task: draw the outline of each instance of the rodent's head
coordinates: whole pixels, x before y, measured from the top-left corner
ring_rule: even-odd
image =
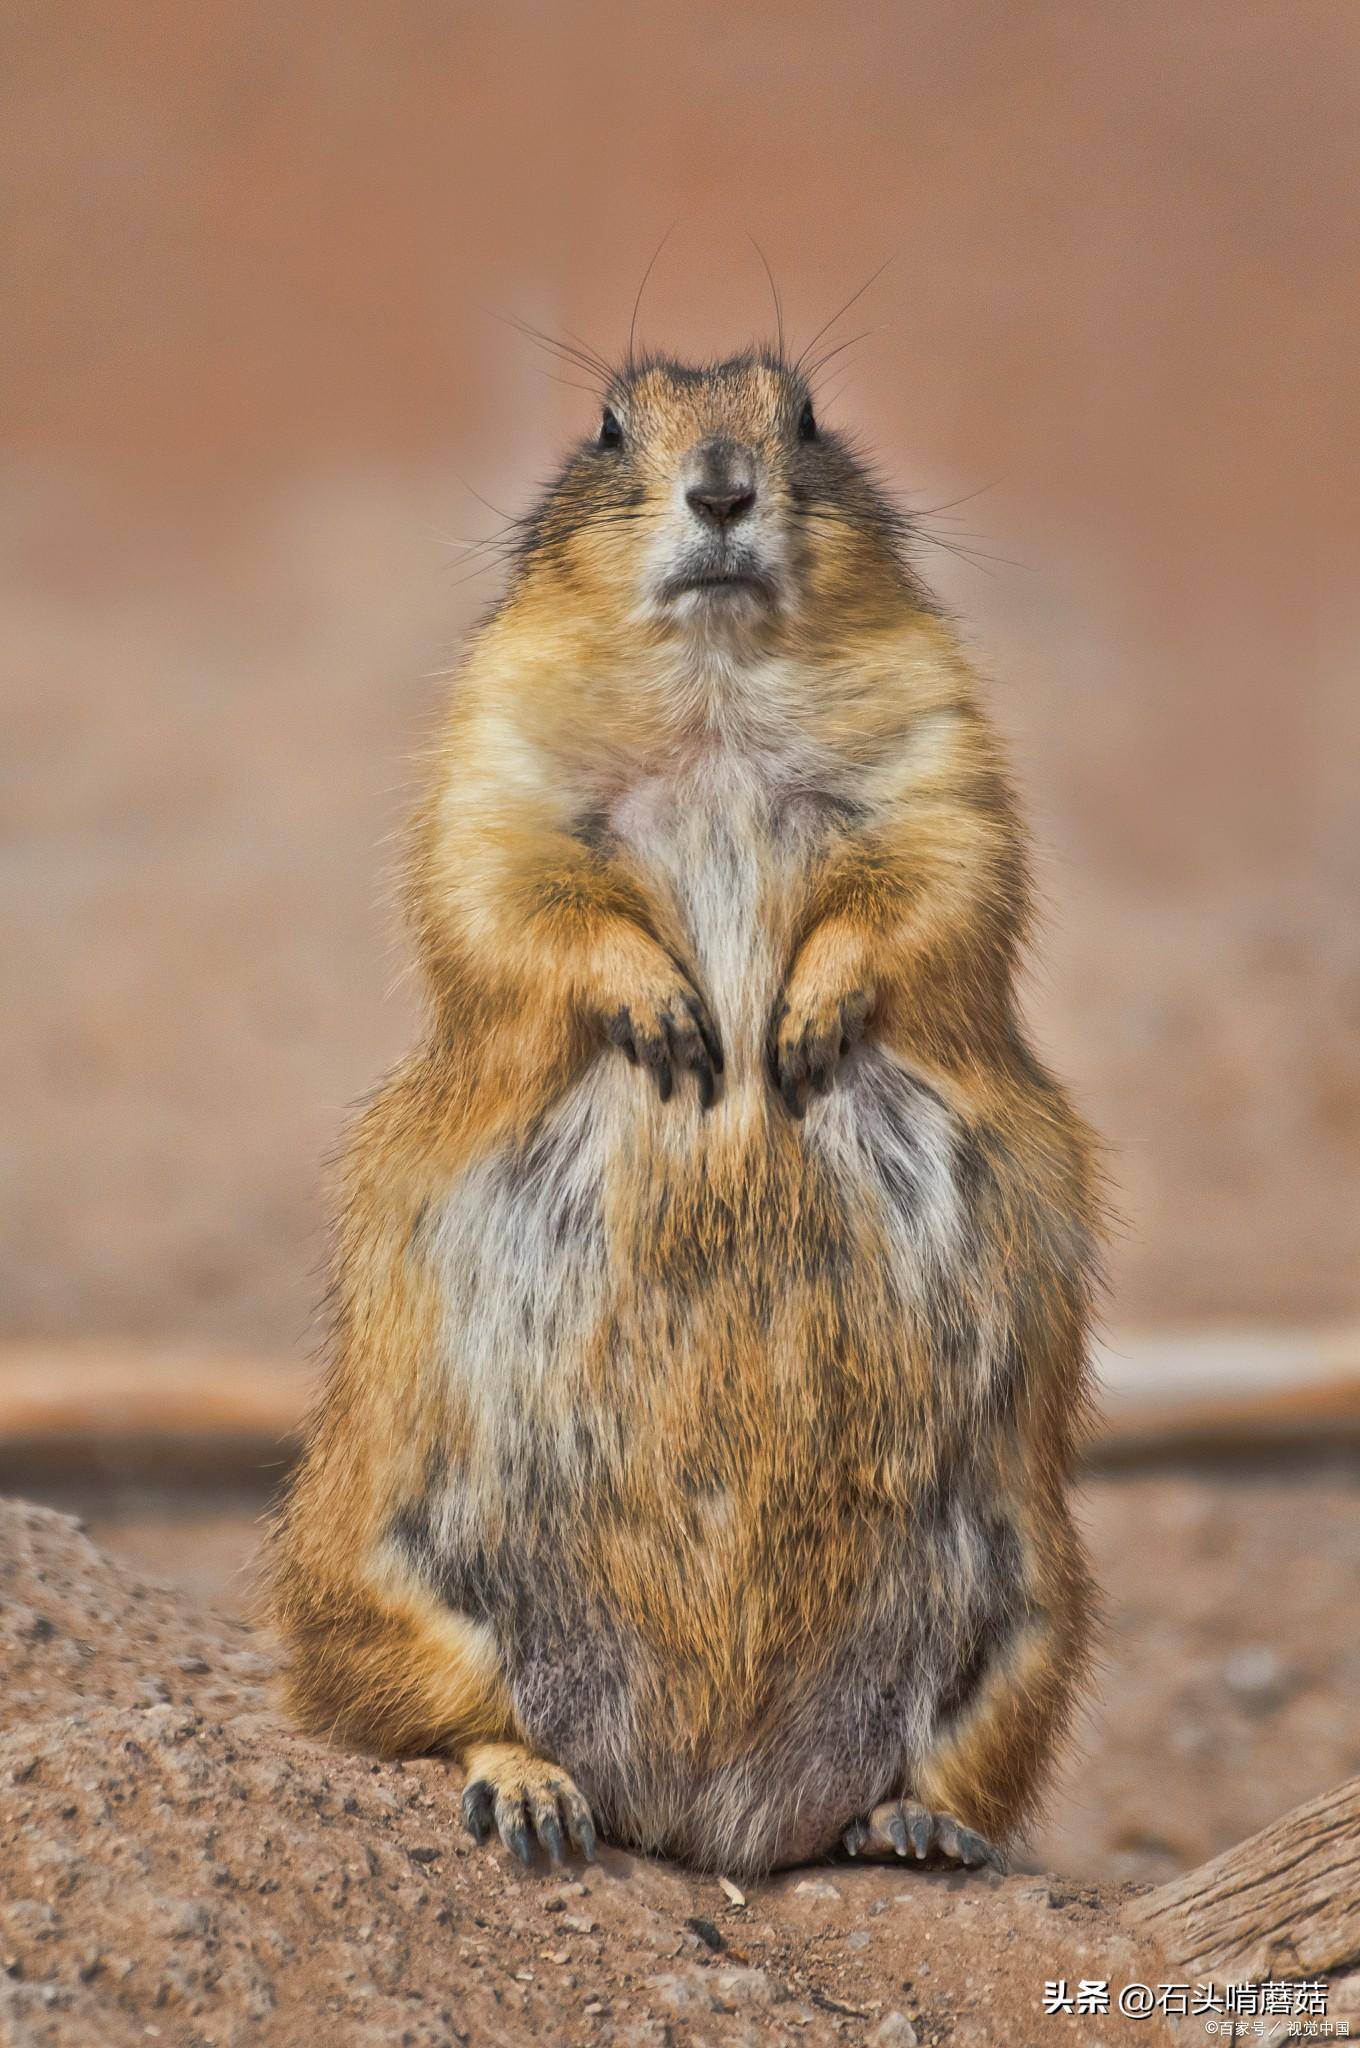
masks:
[[[700,638],[723,639],[785,628],[818,609],[900,597],[911,584],[899,554],[901,519],[840,435],[823,428],[801,370],[772,354],[750,353],[700,368],[653,357],[609,379],[596,434],[574,452],[526,526],[521,558],[527,573],[557,574],[573,593],[637,622]]]

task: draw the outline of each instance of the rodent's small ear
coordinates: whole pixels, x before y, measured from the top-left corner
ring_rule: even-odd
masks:
[[[612,409],[607,406],[603,410],[597,445],[603,448],[616,448],[622,445],[623,431],[620,421]]]
[[[798,423],[798,435],[801,441],[815,441],[818,437],[818,428],[811,400],[807,399],[803,404]]]

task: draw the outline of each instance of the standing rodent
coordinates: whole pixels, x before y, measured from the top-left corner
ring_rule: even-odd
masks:
[[[607,1835],[711,1869],[751,1873],[835,1849],[992,1860],[1030,1814],[1089,1660],[1091,1586],[1065,1500],[1081,1426],[1097,1206],[1089,1136],[1023,1039],[1012,986],[1029,913],[1025,845],[1001,758],[955,636],[908,566],[903,523],[839,437],[820,428],[798,367],[756,352],[708,368],[633,362],[610,383],[598,436],[574,452],[523,531],[506,596],[472,641],[445,717],[414,839],[408,896],[429,998],[427,1035],[358,1119],[348,1154],[336,1265],[334,1353],[321,1407],[274,1532],[274,1612],[288,1647],[291,1706],[302,1725],[388,1755],[443,1751],[466,1765],[465,1819],[526,1857]]]

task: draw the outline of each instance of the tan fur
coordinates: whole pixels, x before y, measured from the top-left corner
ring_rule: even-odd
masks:
[[[387,1754],[434,1748],[473,1757],[503,1791],[535,1744],[522,1722],[546,1682],[509,1612],[459,1613],[451,1586],[507,1586],[518,1555],[549,1560],[517,1598],[559,1618],[553,1574],[599,1637],[592,1656],[635,1660],[603,1704],[581,1676],[539,1718],[571,1726],[573,1685],[596,1732],[565,1765],[616,1833],[712,1863],[756,1867],[825,1849],[854,1816],[899,1790],[1003,1841],[1030,1815],[1087,1659],[1090,1590],[1064,1498],[1081,1424],[1095,1201],[1088,1137],[1021,1037],[1012,982],[1029,911],[1023,840],[1002,763],[956,639],[904,565],[888,513],[844,450],[799,449],[797,375],[758,358],[689,379],[658,365],[619,381],[627,469],[582,450],[546,502],[505,602],[472,642],[447,709],[413,840],[408,902],[430,1000],[427,1038],[357,1120],[341,1195],[334,1352],[323,1403],[276,1532],[274,1582],[293,1710],[304,1725]],[[833,1692],[876,1628],[913,1640],[903,1572],[929,1605],[930,1685],[983,1656],[957,1709],[923,1703],[890,1777],[817,1796],[794,1777],[804,1721],[834,1746]],[[655,579],[689,530],[678,492],[696,447],[718,436],[755,452],[773,597],[659,602]],[[524,1228],[547,1279],[526,1289],[524,1355],[480,1356],[497,1295],[460,1276],[516,1256],[514,1228],[478,1239],[519,1185],[545,1223]],[[705,1114],[685,1062],[703,1063],[699,1016],[721,1036],[726,1062],[717,1104]],[[646,1046],[665,1048],[669,1021],[680,1069],[670,1102],[648,1087]],[[864,1706],[848,1744],[869,1758],[883,1698],[866,1651]],[[634,1073],[608,1040],[625,1012],[643,1061]],[[589,1239],[553,1250],[548,1186],[562,1216]],[[760,1773],[789,1776],[788,1798],[761,1801]],[[892,1175],[899,1151],[917,1178],[899,1202]]]

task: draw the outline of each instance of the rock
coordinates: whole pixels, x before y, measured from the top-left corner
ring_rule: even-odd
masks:
[[[893,2009],[866,2036],[866,2048],[919,2048],[919,2036],[911,2021],[899,2010]]]

